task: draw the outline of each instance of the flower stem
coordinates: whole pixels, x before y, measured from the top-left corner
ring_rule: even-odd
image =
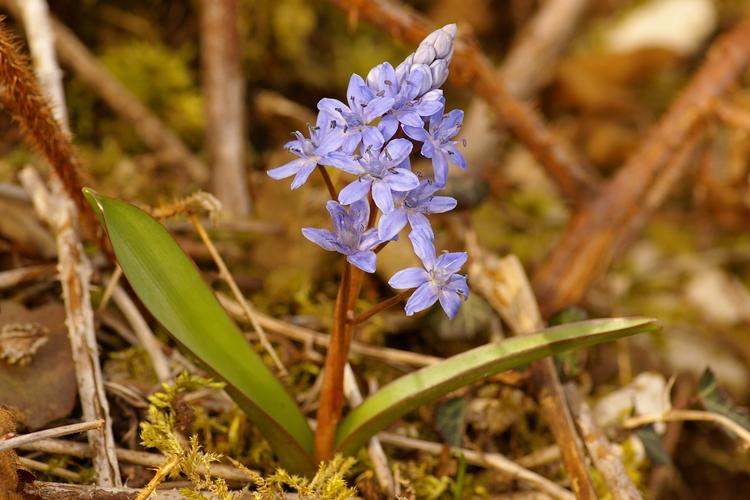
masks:
[[[331,197],[331,199],[337,201],[338,199],[338,194],[336,189],[329,174],[324,166],[318,165],[317,167],[322,176]]]
[[[316,460],[323,461],[331,458],[336,430],[341,417],[343,401],[343,388],[344,368],[346,364],[354,326],[347,321],[358,297],[364,275],[363,271],[353,268],[347,261],[339,287],[334,309],[334,319],[324,366],[323,379],[317,416],[317,426],[315,436],[315,452]]]
[[[363,322],[380,312],[401,302],[411,294],[414,289],[408,289],[375,305],[366,311],[355,317],[351,317],[347,320],[350,324],[355,325]]]

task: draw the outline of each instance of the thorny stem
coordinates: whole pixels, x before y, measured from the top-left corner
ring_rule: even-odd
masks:
[[[363,322],[370,318],[376,314],[399,303],[409,296],[413,291],[415,289],[409,289],[380,302],[364,312],[355,317],[351,314],[348,319],[348,323],[355,325]]]
[[[182,456],[177,455],[161,466],[159,468],[154,476],[134,500],[146,500],[154,492],[156,488],[179,464],[182,459]]]
[[[199,219],[195,214],[190,214],[189,219],[209,251],[220,272],[220,276],[229,286],[236,300],[241,306],[245,315],[250,322],[257,333],[261,344],[271,357],[281,376],[285,377],[288,373],[269,341],[255,314],[251,309],[227,267],[223,259],[215,247],[213,243]]]
[[[329,174],[324,166],[318,165],[317,167],[322,176],[330,195],[332,200],[337,201],[338,199],[338,194],[336,189]]]

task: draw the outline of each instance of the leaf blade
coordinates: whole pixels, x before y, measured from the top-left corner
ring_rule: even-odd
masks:
[[[269,441],[285,466],[295,472],[310,472],[314,466],[312,459],[313,440],[312,433],[303,415],[294,401],[252,348],[218,302],[213,293],[203,280],[196,267],[161,224],[133,205],[85,190],[86,196],[102,222],[110,238],[116,255],[125,275],[141,301],[178,342],[204,362],[217,376],[227,383],[227,390]]]
[[[420,405],[449,393],[456,389],[505,370],[516,368],[549,355],[553,355],[570,349],[602,343],[638,333],[658,330],[659,326],[655,321],[643,318],[619,318],[604,320],[593,320],[557,326],[536,334],[512,338],[499,343],[482,346],[455,356],[402,377],[382,388],[349,413],[340,423],[335,442],[335,451],[351,455],[373,435],[400,417]]]

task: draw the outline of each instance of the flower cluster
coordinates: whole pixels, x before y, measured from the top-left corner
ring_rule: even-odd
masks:
[[[376,247],[395,238],[408,223],[411,229],[409,237],[416,255],[421,259],[424,268],[410,268],[397,272],[388,283],[396,289],[416,288],[405,306],[406,315],[410,315],[428,308],[439,301],[447,316],[453,318],[469,292],[465,276],[457,274],[467,259],[465,252],[436,254],[433,231],[427,216],[452,210],[456,205],[456,199],[435,194],[446,186],[449,162],[465,170],[466,163],[454,139],[461,127],[464,112],[457,110],[446,111],[441,87],[447,78],[457,27],[452,23],[432,33],[396,68],[386,61],[369,71],[366,80],[354,73],[349,82],[346,102],[331,98],[321,99],[318,105],[319,112],[315,126],[309,126],[309,138],[298,131],[285,147],[298,158],[267,172],[273,179],[281,179],[293,176],[292,190],[302,186],[316,167],[332,167],[355,176],[327,205],[332,221],[333,230],[303,228],[303,235],[326,250],[338,252],[346,256],[349,263],[371,274],[376,268]],[[414,143],[421,143],[420,155],[432,161],[433,173],[432,178],[423,178],[412,171],[410,161]],[[378,210],[378,214],[371,214],[370,199]]]

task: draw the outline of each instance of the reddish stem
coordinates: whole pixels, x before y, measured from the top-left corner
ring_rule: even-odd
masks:
[[[348,320],[349,324],[355,325],[363,322],[380,312],[401,302],[411,294],[414,289],[408,289],[377,304],[359,315]]]
[[[315,452],[316,460],[321,461],[331,459],[333,450],[333,442],[338,424],[341,418],[343,402],[343,387],[344,369],[348,359],[348,354],[353,331],[353,325],[348,323],[347,319],[354,308],[362,284],[364,273],[357,268],[353,268],[347,262],[340,284],[334,311],[334,321],[329,340],[328,350],[326,356],[317,417],[317,426],[315,436]]]

